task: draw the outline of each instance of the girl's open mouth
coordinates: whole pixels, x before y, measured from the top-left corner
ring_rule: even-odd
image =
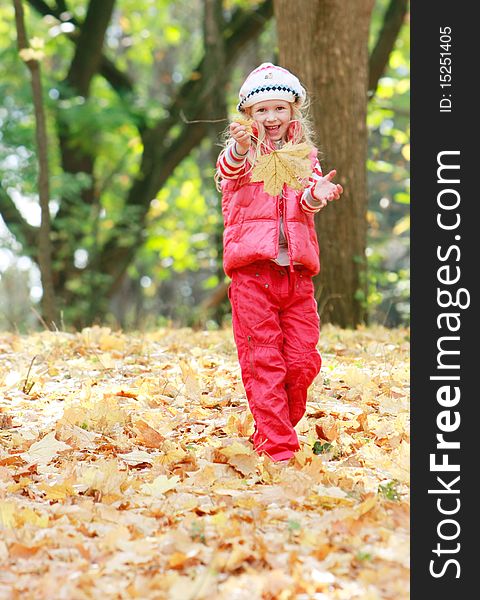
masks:
[[[280,131],[280,125],[275,125],[277,126],[265,126],[266,132],[267,130],[268,135],[272,136],[276,136]]]

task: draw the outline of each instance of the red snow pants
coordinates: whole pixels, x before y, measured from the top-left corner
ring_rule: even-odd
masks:
[[[299,447],[295,426],[305,413],[308,388],[321,369],[321,357],[316,347],[319,337],[319,320],[312,279],[304,267],[296,266],[294,271],[266,259],[237,269],[233,272],[229,293],[232,309],[232,323],[244,387],[255,424],[253,443],[258,454],[265,453],[276,461],[289,459]]]

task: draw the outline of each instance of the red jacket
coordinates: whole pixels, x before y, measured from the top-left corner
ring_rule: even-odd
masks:
[[[291,266],[295,262],[301,263],[314,275],[320,271],[319,248],[314,223],[314,214],[305,212],[300,205],[302,190],[296,191],[285,185],[281,196],[271,196],[264,191],[262,182],[254,183],[250,181],[252,175],[248,174],[236,179],[222,179],[222,210],[224,221],[223,248],[223,262],[225,273],[230,277],[233,270],[258,260],[273,259],[277,257],[279,246],[280,215],[282,214]],[[316,149],[310,155],[313,164],[316,160]]]

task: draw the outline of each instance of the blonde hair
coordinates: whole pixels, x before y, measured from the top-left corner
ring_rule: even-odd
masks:
[[[314,134],[309,111],[309,104],[307,100],[300,106],[295,103],[290,103],[291,107],[291,113],[290,126],[288,132],[290,140],[287,140],[293,144],[306,143],[314,146]],[[275,149],[273,145],[266,140],[266,135],[264,127],[258,122],[254,121],[258,132],[258,137],[252,136],[251,143],[247,156],[247,160],[250,166],[249,170],[253,169],[259,157]],[[229,127],[227,127],[222,136],[223,142],[223,150],[231,144],[236,142],[230,134]],[[216,169],[214,179],[218,191],[221,191],[221,182],[222,178],[218,169]],[[251,119],[253,106],[245,109],[242,114]],[[231,121],[235,122],[235,118]]]

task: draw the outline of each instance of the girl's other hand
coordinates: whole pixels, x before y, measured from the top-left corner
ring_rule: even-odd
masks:
[[[339,199],[341,194],[343,193],[343,187],[339,184],[334,184],[331,180],[336,176],[336,170],[332,170],[326,175],[319,179],[312,190],[314,199],[320,202],[322,208],[326,206],[328,202]]]
[[[251,138],[250,134],[246,131],[246,127],[236,122],[232,122],[229,127],[231,136],[232,136],[236,143],[236,149],[239,154],[246,154],[251,144]]]

